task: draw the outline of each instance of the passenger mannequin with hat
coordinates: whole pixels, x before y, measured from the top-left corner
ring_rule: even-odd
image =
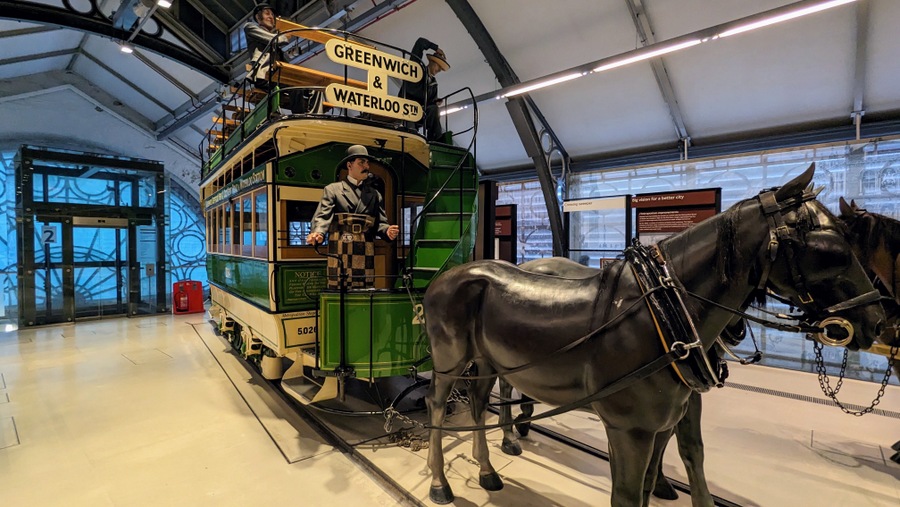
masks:
[[[270,92],[269,77],[271,66],[269,61],[272,49],[268,45],[276,38],[274,56],[276,61],[286,61],[299,55],[299,46],[294,50],[285,52],[283,48],[289,41],[287,37],[279,34],[276,25],[276,14],[272,5],[264,2],[256,5],[253,11],[253,15],[243,27],[247,43],[248,50],[251,55],[252,68],[248,77],[254,80],[254,86]],[[286,107],[295,113],[321,112],[321,93],[305,90],[295,90],[286,91],[282,96]]]
[[[425,55],[428,60],[426,77],[416,83],[405,81],[401,85],[400,96],[418,102],[424,109],[423,119],[416,123],[417,128],[424,125],[426,140],[431,141],[441,140],[443,134],[438,107],[442,105],[439,99],[437,82],[435,77],[439,72],[449,70],[450,66],[442,49],[436,44],[421,36],[416,42],[411,52],[411,59],[422,61],[421,60],[426,49],[434,52]]]
[[[246,38],[248,50],[251,54],[251,60],[255,67],[251,78],[259,80],[268,80],[269,62],[269,54],[265,52],[267,47],[273,39],[278,38],[275,50],[275,60],[285,61],[285,56],[281,48],[288,43],[287,37],[279,35],[276,26],[276,17],[273,7],[267,3],[258,3],[254,9],[252,18],[247,21],[243,28]]]
[[[348,147],[347,155],[338,165],[338,170],[347,169],[347,179],[326,185],[322,198],[311,221],[311,232],[306,239],[306,243],[310,245],[323,242],[336,213],[353,213],[370,215],[375,221],[372,232],[392,241],[399,235],[399,227],[388,223],[384,207],[383,196],[372,186],[366,183],[369,176],[369,161],[378,161],[369,155],[366,148],[360,144]]]

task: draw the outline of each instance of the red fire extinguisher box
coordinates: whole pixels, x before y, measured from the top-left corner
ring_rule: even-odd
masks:
[[[173,302],[172,308],[174,314],[182,314],[199,313],[205,311],[203,303],[203,290],[202,283],[198,281],[187,280],[174,283],[172,292]]]

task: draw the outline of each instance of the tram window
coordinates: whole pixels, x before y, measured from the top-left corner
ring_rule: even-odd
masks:
[[[223,241],[225,253],[232,253],[231,244],[232,246],[232,205],[230,202],[225,204],[224,209],[224,241]]]
[[[224,212],[223,214],[224,207],[222,206],[217,207],[215,212],[217,216],[218,226],[217,238],[216,242],[217,244],[216,251],[223,254],[225,231]]]
[[[255,210],[255,228],[254,257],[266,258],[268,253],[267,246],[268,231],[267,228],[268,221],[267,204],[267,195],[265,191],[254,192]]]
[[[285,208],[285,221],[288,226],[288,246],[305,246],[307,237],[311,231],[310,223],[318,205],[318,202],[304,201],[284,201]]]
[[[241,255],[241,226],[242,222],[241,217],[242,209],[240,199],[234,202],[232,229],[232,252],[237,255]]]
[[[207,252],[215,252],[215,237],[214,233],[216,229],[216,223],[215,210],[211,211],[207,211]]]
[[[242,209],[241,245],[242,251],[242,255],[247,256],[252,256],[253,252],[253,217],[251,201],[251,196],[243,196]]]

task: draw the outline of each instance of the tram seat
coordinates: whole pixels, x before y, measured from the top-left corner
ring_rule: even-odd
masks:
[[[225,126],[229,126],[233,127],[238,125],[241,123],[236,120],[228,118],[224,118],[220,116],[213,117],[213,124],[222,124]]]
[[[273,80],[284,86],[299,87],[324,87],[333,83],[344,84],[344,77],[284,62],[274,62],[275,70],[273,73]],[[347,79],[346,84],[350,86],[365,89],[367,88],[367,83],[353,79]],[[248,71],[251,69],[248,64]]]
[[[231,119],[241,121],[248,115],[252,113],[253,109],[246,107],[241,107],[234,105],[226,104],[222,106],[224,112],[231,112]]]
[[[255,104],[267,97],[268,93],[266,91],[256,88],[251,88],[246,91],[245,97],[246,101],[252,104]],[[232,86],[231,91],[232,94],[236,94],[243,95],[244,91],[241,87]]]
[[[345,40],[344,37],[320,30],[307,30],[284,34],[290,37],[294,37],[301,38],[325,44],[330,40],[334,39],[369,48],[373,48],[373,46],[360,42],[352,40]],[[276,18],[276,29],[280,32],[286,32],[293,30],[308,29],[309,27],[292,22],[281,18]]]

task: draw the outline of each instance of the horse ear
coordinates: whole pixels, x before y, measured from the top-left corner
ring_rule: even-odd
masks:
[[[812,163],[802,174],[785,184],[776,191],[775,197],[777,201],[782,201],[801,193],[811,183],[815,170],[815,163]]]
[[[848,204],[844,198],[840,196],[839,201],[839,207],[841,216],[846,218],[848,217],[852,217],[854,214],[853,210],[850,204]]]
[[[850,204],[852,211],[856,212],[859,208],[854,199],[851,199],[851,203]]]

